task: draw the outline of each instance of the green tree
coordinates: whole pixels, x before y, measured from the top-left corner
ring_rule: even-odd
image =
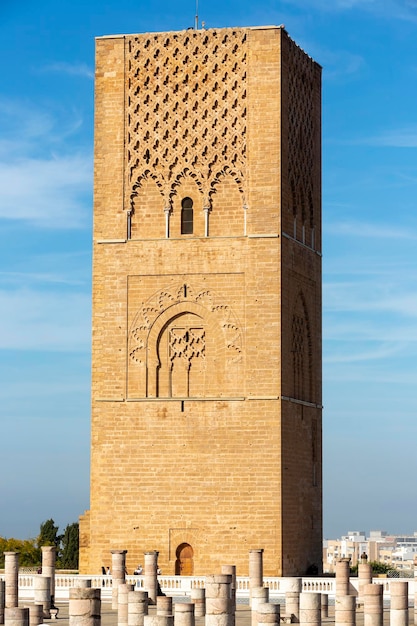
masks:
[[[55,525],[54,521],[52,518],[40,524],[40,532],[37,541],[37,545],[39,549],[43,546],[55,546],[58,553],[62,536],[58,534],[59,527]]]
[[[26,567],[39,566],[41,563],[41,550],[37,547],[35,539],[31,539],[21,540],[13,538],[6,538],[0,537],[0,568],[4,568],[4,560],[5,560],[3,552],[11,551],[12,552],[19,552],[19,566]]]
[[[61,568],[68,569],[78,569],[79,557],[79,522],[75,522],[67,525],[62,536],[62,547],[59,562]]]

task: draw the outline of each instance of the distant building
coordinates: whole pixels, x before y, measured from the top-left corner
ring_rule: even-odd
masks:
[[[369,561],[377,561],[389,565],[394,569],[413,570],[414,566],[414,560],[417,555],[417,531],[412,537],[390,535],[385,531],[370,531],[368,539],[363,531],[349,531],[347,535],[339,539],[325,541],[323,551],[323,572],[334,572],[337,560],[341,558],[350,558],[351,566],[355,566],[360,560],[362,553],[366,553]]]

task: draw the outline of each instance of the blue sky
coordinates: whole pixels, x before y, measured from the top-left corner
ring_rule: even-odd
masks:
[[[333,538],[353,529],[385,529],[393,533],[417,531],[417,421],[416,417],[417,361],[417,0],[268,0],[264,2],[199,0],[199,13],[207,28],[284,23],[291,37],[323,66],[323,205],[324,507],[324,536]],[[0,0],[0,412],[0,536],[27,538],[37,534],[41,521],[53,517],[62,528],[89,507],[90,322],[94,37],[104,34],[178,30],[194,25],[195,1],[57,0]]]

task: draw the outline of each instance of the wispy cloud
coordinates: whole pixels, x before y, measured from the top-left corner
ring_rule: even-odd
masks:
[[[0,291],[0,349],[29,350],[49,351],[88,352],[90,348],[90,295],[86,294],[51,291],[40,292],[28,289],[21,289],[14,291]]]
[[[76,155],[58,156],[47,159],[39,159],[23,158],[11,163],[0,161],[0,185],[2,192],[0,199],[0,218],[15,220],[26,220],[38,226],[57,229],[78,228],[86,225],[88,217],[86,206],[89,202],[89,196],[92,183],[92,164],[90,156],[74,154]]]
[[[365,137],[354,140],[351,143],[358,145],[362,144],[363,145],[392,147],[399,148],[417,148],[417,126],[413,125],[413,126],[383,131],[379,134],[372,136]]]
[[[356,237],[376,239],[382,239],[399,240],[401,239],[414,241],[417,240],[417,230],[410,229],[405,227],[400,228],[392,225],[384,224],[349,221],[341,221],[337,222],[327,222],[323,228],[327,235],[339,235],[343,236],[350,235]]]
[[[94,71],[89,66],[84,63],[77,63],[57,62],[43,67],[40,71],[47,72],[53,72],[66,74],[72,76],[78,76],[90,79],[94,79]]]
[[[310,0],[309,7],[323,12],[332,13],[341,11],[360,10],[366,11],[383,18],[402,20],[417,22],[417,3],[413,0],[331,0]],[[298,5],[305,8],[305,0],[284,0],[287,4]]]
[[[91,205],[92,185],[92,154],[83,147],[74,145],[67,139],[80,127],[80,120],[73,117],[63,126],[55,119],[50,111],[38,110],[33,106],[30,110],[21,103],[0,100],[1,124],[0,129],[2,136],[0,143],[0,186],[2,190],[0,198],[0,219],[23,220],[40,227],[57,229],[78,228],[86,226]]]

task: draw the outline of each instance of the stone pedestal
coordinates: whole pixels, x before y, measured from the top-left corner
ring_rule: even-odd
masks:
[[[306,592],[300,594],[300,612],[299,623],[303,626],[321,626],[321,600],[320,593]]]
[[[19,560],[19,552],[4,552],[5,560],[5,608],[12,608],[18,606],[18,582]]]
[[[231,610],[233,618],[233,624],[235,623],[236,615],[236,590],[237,586],[236,581],[236,565],[222,565],[221,570],[221,574],[228,575],[232,576],[231,590],[231,594],[232,608]]]
[[[336,597],[349,595],[350,577],[350,560],[345,558],[341,558],[336,564],[336,590],[335,595]]]
[[[190,603],[175,603],[174,608],[174,620],[175,626],[195,626],[194,604]]]
[[[157,615],[162,615],[164,616],[169,615],[173,615],[173,604],[172,597],[166,596],[157,596],[156,603],[156,607]]]
[[[133,584],[119,583],[118,588],[118,626],[128,626],[128,593],[134,590]]]
[[[148,615],[144,616],[144,626],[174,626],[174,615],[168,616],[163,616],[152,614],[154,615]]]
[[[9,607],[5,607],[5,626],[29,626],[29,608]]]
[[[196,588],[191,590],[191,601],[194,605],[195,609],[194,613],[195,617],[201,617],[205,616],[205,589]]]
[[[408,609],[408,581],[390,581],[390,626],[408,626],[409,622]]]
[[[42,575],[36,575],[33,577],[34,587],[34,599],[35,603],[42,605],[43,609],[43,617],[49,619],[51,616],[50,612],[51,606],[50,582],[50,578],[46,576]]]
[[[69,592],[69,626],[100,626],[101,620],[101,589],[75,588],[71,588]]]
[[[340,596],[335,599],[335,626],[355,626],[356,622],[356,597],[347,595],[348,596]]]
[[[363,592],[364,586],[368,584],[372,584],[372,566],[368,563],[358,563],[358,603],[363,606]]]
[[[280,604],[264,603],[258,604],[257,613],[257,622],[258,626],[280,626]]]
[[[148,614],[148,595],[146,591],[138,590],[128,591],[128,626],[144,626],[144,616]]]
[[[233,619],[231,615],[232,604],[231,601],[231,587],[232,577],[229,575],[214,575],[206,577],[205,581],[206,597],[206,609],[205,626],[232,626]]]
[[[144,589],[148,592],[149,604],[155,605],[156,603],[158,587],[157,576],[157,562],[159,553],[156,551],[152,551],[144,553]]]
[[[74,586],[78,588],[91,588],[92,584],[92,580],[90,579],[85,579],[79,578],[75,581],[75,585]]]
[[[285,617],[291,619],[292,623],[299,623],[299,600],[302,589],[302,579],[298,577],[288,577],[283,580],[283,590],[285,593]]]
[[[258,612],[258,608],[260,604],[264,604],[269,602],[269,589],[264,587],[254,587],[251,591],[251,622],[252,626],[257,626]]]
[[[126,556],[127,550],[111,550],[112,558],[112,565],[111,569],[112,581],[112,609],[118,609],[118,585],[125,582],[126,562]]]
[[[376,584],[369,584],[364,586],[363,592],[364,594],[364,626],[383,626],[383,589],[382,585]]]
[[[53,608],[55,600],[55,575],[56,553],[56,546],[41,546],[42,554],[42,575],[46,576],[50,578],[50,583],[51,605]]]
[[[43,608],[42,604],[31,604],[24,608],[29,608],[29,626],[38,626],[43,623]]]
[[[251,589],[256,588],[263,587],[263,549],[253,549],[249,551],[249,581],[250,597],[249,602],[251,606]]]

